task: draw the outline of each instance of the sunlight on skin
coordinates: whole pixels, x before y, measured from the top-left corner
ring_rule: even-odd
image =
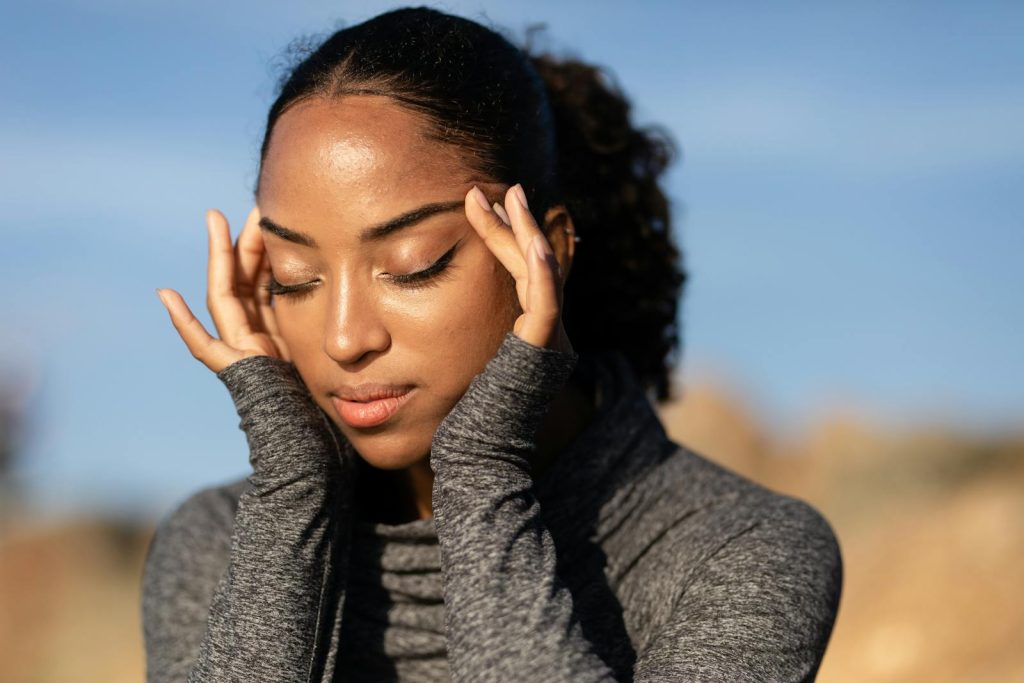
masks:
[[[572,350],[560,320],[562,273],[569,273],[574,245],[564,227],[572,225],[563,207],[554,207],[545,215],[546,236],[519,197],[520,189],[477,176],[456,147],[427,138],[422,118],[379,96],[308,100],[285,111],[275,125],[262,168],[257,204],[239,239],[245,255],[239,263],[239,282],[259,296],[270,278],[284,289],[262,307],[228,292],[215,297],[212,312],[223,339],[239,338],[232,353],[241,358],[240,348],[264,348],[267,342],[248,343],[238,331],[243,325],[218,322],[243,305],[256,316],[251,330],[271,335],[279,352],[294,364],[314,399],[366,461],[379,470],[392,470],[410,489],[420,516],[430,516],[430,447],[434,432],[511,331],[534,345]],[[338,393],[363,384],[391,385],[409,391],[400,408],[384,424],[363,427],[346,420]],[[574,434],[589,413],[589,399],[570,385],[554,400],[548,422],[537,437],[541,460],[550,456]],[[228,227],[220,212],[211,212],[211,264],[211,273],[233,270]],[[425,215],[376,239],[365,239],[365,230],[426,207]],[[437,266],[434,276],[411,284],[397,279]],[[187,309],[183,300],[168,306],[183,318]],[[531,246],[538,235],[541,254]],[[473,191],[478,186],[486,197],[478,198]]]

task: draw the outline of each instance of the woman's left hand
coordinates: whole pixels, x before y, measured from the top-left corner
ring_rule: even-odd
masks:
[[[465,196],[465,211],[469,221],[491,251],[515,279],[520,306],[524,313],[515,320],[513,331],[518,337],[535,346],[572,353],[573,349],[562,324],[561,314],[563,297],[563,285],[561,269],[548,242],[529,210],[521,185],[517,184],[507,189],[503,209],[497,204],[493,207],[480,189],[475,186]],[[501,210],[506,216],[499,215],[494,208]]]

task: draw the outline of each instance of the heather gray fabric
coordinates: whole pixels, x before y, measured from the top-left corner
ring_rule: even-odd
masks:
[[[315,403],[292,364],[265,356],[242,359],[218,373],[234,400],[250,449],[251,476],[197,491],[161,520],[147,555],[141,589],[148,681],[537,681],[813,681],[832,630],[842,587],[842,558],[834,532],[815,507],[766,489],[668,439],[656,414],[621,354],[571,355],[532,346],[509,332],[498,352],[436,431],[432,451],[434,518],[393,525],[361,520],[351,504],[359,476],[352,447]],[[597,416],[541,478],[533,479],[527,459],[538,423],[572,371],[596,385]]]

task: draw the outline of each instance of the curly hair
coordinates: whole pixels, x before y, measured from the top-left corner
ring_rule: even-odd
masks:
[[[259,158],[262,167],[275,121],[290,107],[307,98],[363,94],[384,95],[426,118],[432,139],[456,146],[473,169],[498,182],[522,184],[535,215],[542,216],[553,206],[565,205],[581,239],[563,295],[563,323],[576,351],[614,351],[623,353],[644,388],[660,402],[672,399],[671,372],[678,361],[681,343],[677,320],[678,305],[688,277],[672,236],[669,202],[658,181],[674,158],[676,145],[661,127],[635,128],[628,99],[604,70],[578,60],[533,53],[528,45],[516,46],[497,29],[427,7],[394,9],[356,25],[339,29],[321,42],[304,36],[290,45],[291,60],[278,84],[278,96],[269,111]]]
[[[687,276],[672,235],[669,202],[658,181],[676,154],[673,140],[660,128],[637,129],[630,121],[631,105],[614,81],[600,68],[580,61],[543,54],[532,57],[533,64],[546,84],[555,119],[558,154],[558,170],[564,202],[586,247],[578,250],[573,262],[573,276],[566,281],[563,321],[571,339],[581,341],[581,348],[613,349],[623,352],[646,389],[653,390],[659,402],[671,398],[671,372],[682,342],[677,325],[677,308]]]

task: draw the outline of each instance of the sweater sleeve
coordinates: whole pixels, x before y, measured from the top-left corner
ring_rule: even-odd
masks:
[[[496,355],[437,429],[431,453],[434,482],[434,518],[440,546],[449,661],[454,681],[477,682],[531,680],[572,683],[619,680],[586,637],[569,589],[558,574],[554,543],[532,490],[530,458],[535,448],[535,432],[552,399],[574,369],[578,356],[536,347],[509,333]],[[645,683],[678,681],[813,681],[834,620],[842,574],[837,545],[827,522],[809,506],[792,498],[745,531],[725,541],[688,586],[670,586],[672,611],[637,658],[630,680]]]
[[[216,374],[230,391],[249,445],[250,485],[239,497],[229,539],[218,544],[228,547],[228,560],[213,587],[196,584],[212,581],[211,560],[203,553],[216,548],[216,519],[197,517],[187,505],[160,524],[148,550],[143,587],[143,623],[147,654],[147,680],[151,683],[233,681],[330,681],[339,631],[351,513],[353,464],[292,364],[269,356],[253,356],[236,361]],[[203,597],[212,596],[203,610]]]
[[[454,681],[474,682],[529,680],[586,682],[614,680],[612,673],[588,642],[574,614],[572,596],[557,574],[555,548],[534,495],[530,459],[535,449],[535,434],[556,392],[564,385],[579,359],[577,355],[534,346],[509,331],[495,356],[436,430],[431,451],[431,466],[435,473],[433,493],[434,520],[440,547],[449,663]]]

